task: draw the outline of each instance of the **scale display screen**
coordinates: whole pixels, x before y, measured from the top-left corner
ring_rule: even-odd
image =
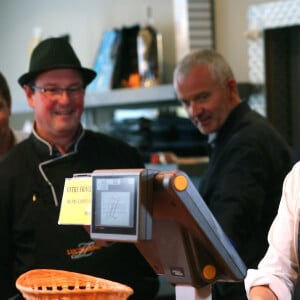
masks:
[[[131,175],[109,176],[104,177],[95,175],[93,178],[93,196],[92,225],[94,233],[136,235],[137,229],[138,187],[138,176]]]
[[[127,227],[133,227],[134,223],[133,212],[131,208],[132,204],[132,198],[130,192],[101,192],[100,199],[101,199],[96,205],[96,211],[99,212],[95,217],[95,226],[113,226],[120,227],[118,226]]]

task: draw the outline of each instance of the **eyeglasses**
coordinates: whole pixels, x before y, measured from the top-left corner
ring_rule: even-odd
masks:
[[[83,93],[84,89],[84,88],[82,85],[78,86],[63,88],[55,87],[44,88],[33,85],[32,84],[31,89],[39,92],[43,94],[48,98],[50,99],[61,96],[63,93],[65,91],[70,98],[75,98],[79,96]]]

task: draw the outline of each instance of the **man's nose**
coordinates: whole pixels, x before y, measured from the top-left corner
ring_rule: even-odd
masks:
[[[70,102],[72,97],[71,97],[66,89],[64,90],[62,90],[59,97],[59,102],[62,103],[68,103]]]
[[[195,101],[191,101],[189,106],[188,111],[189,115],[194,117],[195,116],[196,116],[202,113],[203,109],[201,105]]]

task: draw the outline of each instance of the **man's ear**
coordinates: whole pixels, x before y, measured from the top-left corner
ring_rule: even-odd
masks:
[[[34,106],[35,102],[34,104],[33,93],[34,93],[30,87],[31,86],[25,85],[23,87],[24,89],[28,104],[31,108],[34,108]]]
[[[232,77],[228,78],[226,82],[230,95],[235,98],[238,97],[238,91],[237,84],[236,80]]]

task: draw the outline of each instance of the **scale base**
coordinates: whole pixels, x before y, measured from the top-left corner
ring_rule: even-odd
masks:
[[[212,300],[211,291],[211,285],[208,285],[202,288],[198,289],[194,288],[193,286],[183,285],[177,285],[175,286],[176,300]]]

